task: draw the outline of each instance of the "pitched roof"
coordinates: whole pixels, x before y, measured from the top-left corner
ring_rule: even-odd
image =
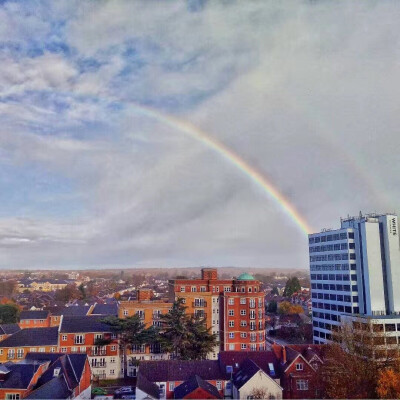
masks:
[[[24,362],[31,363],[38,361],[49,361],[50,363],[49,367],[41,376],[35,386],[35,389],[31,398],[42,399],[50,399],[67,398],[78,385],[81,380],[87,358],[87,354],[42,353],[36,353],[28,353]],[[59,373],[57,377],[54,376],[54,372],[58,367]]]
[[[28,310],[26,311],[21,311],[20,316],[20,320],[30,320],[37,319],[37,320],[41,319],[45,319],[48,317],[49,313],[49,311],[36,310],[30,311],[32,310]]]
[[[210,398],[221,399],[221,396],[218,391],[216,387],[205,381],[197,375],[194,375],[174,389],[174,398],[179,399],[183,399],[183,398],[197,389],[200,388],[204,390],[209,393],[212,397]]]
[[[115,328],[101,321],[105,317],[103,316],[64,316],[61,323],[60,328],[60,333],[74,333],[97,332],[111,332],[115,331]]]
[[[153,382],[180,381],[186,381],[192,376],[196,374],[205,380],[225,379],[226,375],[220,368],[218,360],[202,360],[192,361],[170,360],[160,360],[156,361],[141,361],[139,369],[142,374],[149,380]]]
[[[118,316],[118,305],[117,303],[113,303],[111,304],[96,304],[92,312],[92,315],[96,315],[113,316]]]
[[[250,379],[258,372],[262,369],[253,361],[249,359],[246,359],[241,365],[241,366],[240,370],[235,373],[233,377],[233,382],[235,386],[239,389]]]
[[[20,330],[21,329],[18,324],[14,323],[10,323],[12,324],[1,324],[0,327],[0,335],[7,335],[12,334]]]
[[[60,375],[62,376],[54,377],[43,385],[39,387],[33,391],[25,398],[30,399],[69,399],[73,391],[69,389],[66,381],[64,375]]]
[[[11,347],[17,347],[40,346],[56,346],[58,343],[58,327],[48,327],[44,328],[37,328],[23,329],[15,333],[8,337],[4,340],[0,342],[0,348]]]
[[[279,361],[276,355],[273,351],[246,351],[248,352],[240,351],[223,351],[219,353],[218,359],[222,370],[226,371],[226,366],[232,366],[234,373],[238,371],[242,368],[243,363],[248,359],[252,360],[255,364],[259,366],[263,371],[270,375],[270,369],[269,364],[273,365],[275,372],[277,372],[279,365]]]
[[[67,306],[60,306],[50,307],[48,308],[51,314],[51,315],[58,316],[64,315],[65,316],[85,316],[87,315],[89,311],[91,306],[72,305],[72,306],[65,307]]]
[[[2,381],[0,381],[0,389],[27,389],[34,375],[38,368],[38,365],[29,364],[13,363],[7,363],[2,365],[7,368],[10,372],[4,374],[6,378]]]
[[[158,386],[154,383],[149,381],[144,375],[139,372],[137,377],[136,388],[151,396],[152,398],[159,399],[160,395],[160,391]]]

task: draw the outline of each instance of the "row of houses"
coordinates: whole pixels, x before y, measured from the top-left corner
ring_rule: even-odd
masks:
[[[318,370],[323,363],[324,355],[324,347],[316,345],[293,345],[283,346],[274,344],[271,351],[244,352],[230,351],[220,352],[217,360],[183,361],[172,360],[158,361],[142,361],[139,365],[137,377],[138,386],[146,388],[147,394],[153,398],[171,399],[186,398],[218,399],[222,398],[243,399],[260,398],[281,399],[320,398],[320,391],[318,385]]]
[[[16,400],[25,398],[30,399],[91,399],[91,377],[90,366],[86,355],[82,354],[44,353],[39,353],[29,352],[24,359],[17,362],[7,362],[0,365],[0,399]]]
[[[282,399],[319,398],[318,371],[324,361],[324,345],[291,345],[283,346],[274,344],[269,351],[244,352],[232,351],[220,352],[217,360],[180,361],[176,360],[142,361],[137,365],[135,391],[136,399],[220,399],[224,398],[237,399],[265,398]],[[0,365],[0,398],[11,399],[65,399],[70,398],[89,399],[91,394],[91,365],[87,354],[62,353],[63,352],[28,352],[23,359],[16,362],[9,361]],[[46,330],[55,328],[32,328]]]

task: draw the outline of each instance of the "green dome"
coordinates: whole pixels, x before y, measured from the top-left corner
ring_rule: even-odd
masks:
[[[255,280],[253,276],[247,273],[243,273],[236,279],[239,280]]]

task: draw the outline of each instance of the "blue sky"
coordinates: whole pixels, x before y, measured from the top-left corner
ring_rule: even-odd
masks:
[[[172,266],[225,265],[264,267],[308,267],[306,238],[281,207],[220,156],[192,138],[138,112],[134,105],[143,105],[192,123],[236,152],[273,182],[315,229],[338,226],[340,216],[372,211],[392,211],[398,209],[399,189],[398,137],[400,37],[398,22],[400,11],[398,2],[330,2],[222,1],[66,1],[4,1],[0,3],[0,246],[0,267],[19,267]]]

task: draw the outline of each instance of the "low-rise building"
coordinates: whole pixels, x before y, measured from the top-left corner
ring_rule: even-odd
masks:
[[[19,321],[19,326],[23,329],[29,328],[50,327],[50,315],[49,311],[36,310],[32,311],[28,310],[26,311],[21,311],[19,318],[20,322]]]
[[[9,361],[16,362],[25,358],[28,352],[43,352],[54,353],[57,351],[58,343],[58,327],[48,327],[46,328],[33,328],[20,330],[8,337],[0,343],[0,362],[3,363]]]
[[[60,352],[69,354],[84,353],[88,355],[93,377],[101,379],[115,379],[123,376],[118,338],[112,326],[102,322],[103,317],[93,316],[76,317],[74,316],[63,316],[59,329],[59,348]]]

